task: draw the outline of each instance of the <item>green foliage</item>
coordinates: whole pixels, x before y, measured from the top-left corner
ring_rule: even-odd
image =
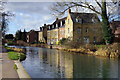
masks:
[[[66,38],[62,38],[59,42],[60,44],[64,44],[64,43],[67,39]]]
[[[102,28],[103,36],[105,40],[106,44],[110,44],[113,43],[114,35],[112,32],[112,28],[111,30],[109,22],[108,20],[106,6],[106,2],[102,2],[102,8],[103,6],[102,11],[102,16],[101,14],[102,18]]]
[[[16,43],[12,41],[8,41],[7,44],[10,45],[14,45]]]
[[[16,64],[14,64],[14,69],[17,71],[18,68]]]
[[[14,39],[13,34],[7,34],[6,36],[5,34],[5,39],[13,39],[13,37]]]
[[[107,45],[95,45],[99,48],[102,48],[106,46]]]
[[[26,31],[24,28],[24,32],[22,34],[22,40],[26,42],[27,42],[27,38]]]
[[[14,39],[18,40],[21,40],[25,42],[27,42],[27,33],[25,29],[24,28],[24,32],[21,32],[21,30],[18,30],[16,33],[16,38]]]

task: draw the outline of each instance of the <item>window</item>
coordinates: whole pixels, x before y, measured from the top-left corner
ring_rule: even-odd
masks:
[[[88,28],[87,29],[86,27],[85,32],[88,33]]]
[[[68,20],[68,25],[69,23],[69,18]]]
[[[51,27],[54,28],[54,25]]]
[[[56,24],[56,27],[58,27],[58,24]]]
[[[92,21],[94,23],[98,22],[97,21],[97,19],[93,18]]]
[[[78,33],[81,33],[81,28],[78,28]]]
[[[50,30],[50,25],[49,28]]]
[[[76,18],[76,22],[82,23],[82,19],[80,18]]]
[[[62,30],[62,36],[64,34],[64,30]]]
[[[61,35],[61,31],[60,29],[60,33]]]
[[[93,32],[96,33],[97,31],[97,29],[95,28],[93,28]]]
[[[95,44],[96,40],[96,37],[93,37],[93,41]]]
[[[53,37],[53,33],[52,31],[52,35]]]
[[[82,38],[78,37],[78,41],[80,44],[81,39]]]
[[[89,38],[88,37],[84,37],[84,43],[86,44],[87,43],[88,45],[89,42]]]
[[[68,34],[70,31],[68,27],[68,29]]]
[[[61,27],[62,25],[62,20],[61,22]]]

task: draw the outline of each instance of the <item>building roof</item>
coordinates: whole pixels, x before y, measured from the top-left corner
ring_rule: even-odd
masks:
[[[36,31],[32,29],[32,30],[29,31],[27,35],[30,35],[32,31],[33,32],[34,32],[38,34],[39,31]]]
[[[99,21],[100,21],[97,15],[98,14],[92,13],[82,13],[70,12],[71,17],[74,23],[76,22],[76,18],[78,18],[82,19],[82,23],[93,23],[92,19],[94,18],[98,20]]]

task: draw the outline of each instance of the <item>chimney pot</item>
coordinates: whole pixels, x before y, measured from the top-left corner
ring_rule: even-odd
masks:
[[[71,9],[69,7],[68,12],[69,13],[71,13]]]

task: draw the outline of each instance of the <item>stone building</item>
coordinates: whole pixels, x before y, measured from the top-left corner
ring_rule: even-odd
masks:
[[[80,44],[93,43],[99,43],[101,42],[103,38],[102,37],[102,32],[101,23],[98,17],[95,13],[83,13],[71,12],[70,8],[68,11],[68,15],[65,23],[65,38],[69,39],[70,40],[78,40]]]
[[[43,43],[47,43],[47,26],[49,25],[44,24],[44,26],[40,27],[39,35],[38,36],[39,40],[38,41]]]
[[[38,42],[38,31],[33,30],[29,30],[31,31],[27,34],[27,42],[30,43],[34,43]]]

